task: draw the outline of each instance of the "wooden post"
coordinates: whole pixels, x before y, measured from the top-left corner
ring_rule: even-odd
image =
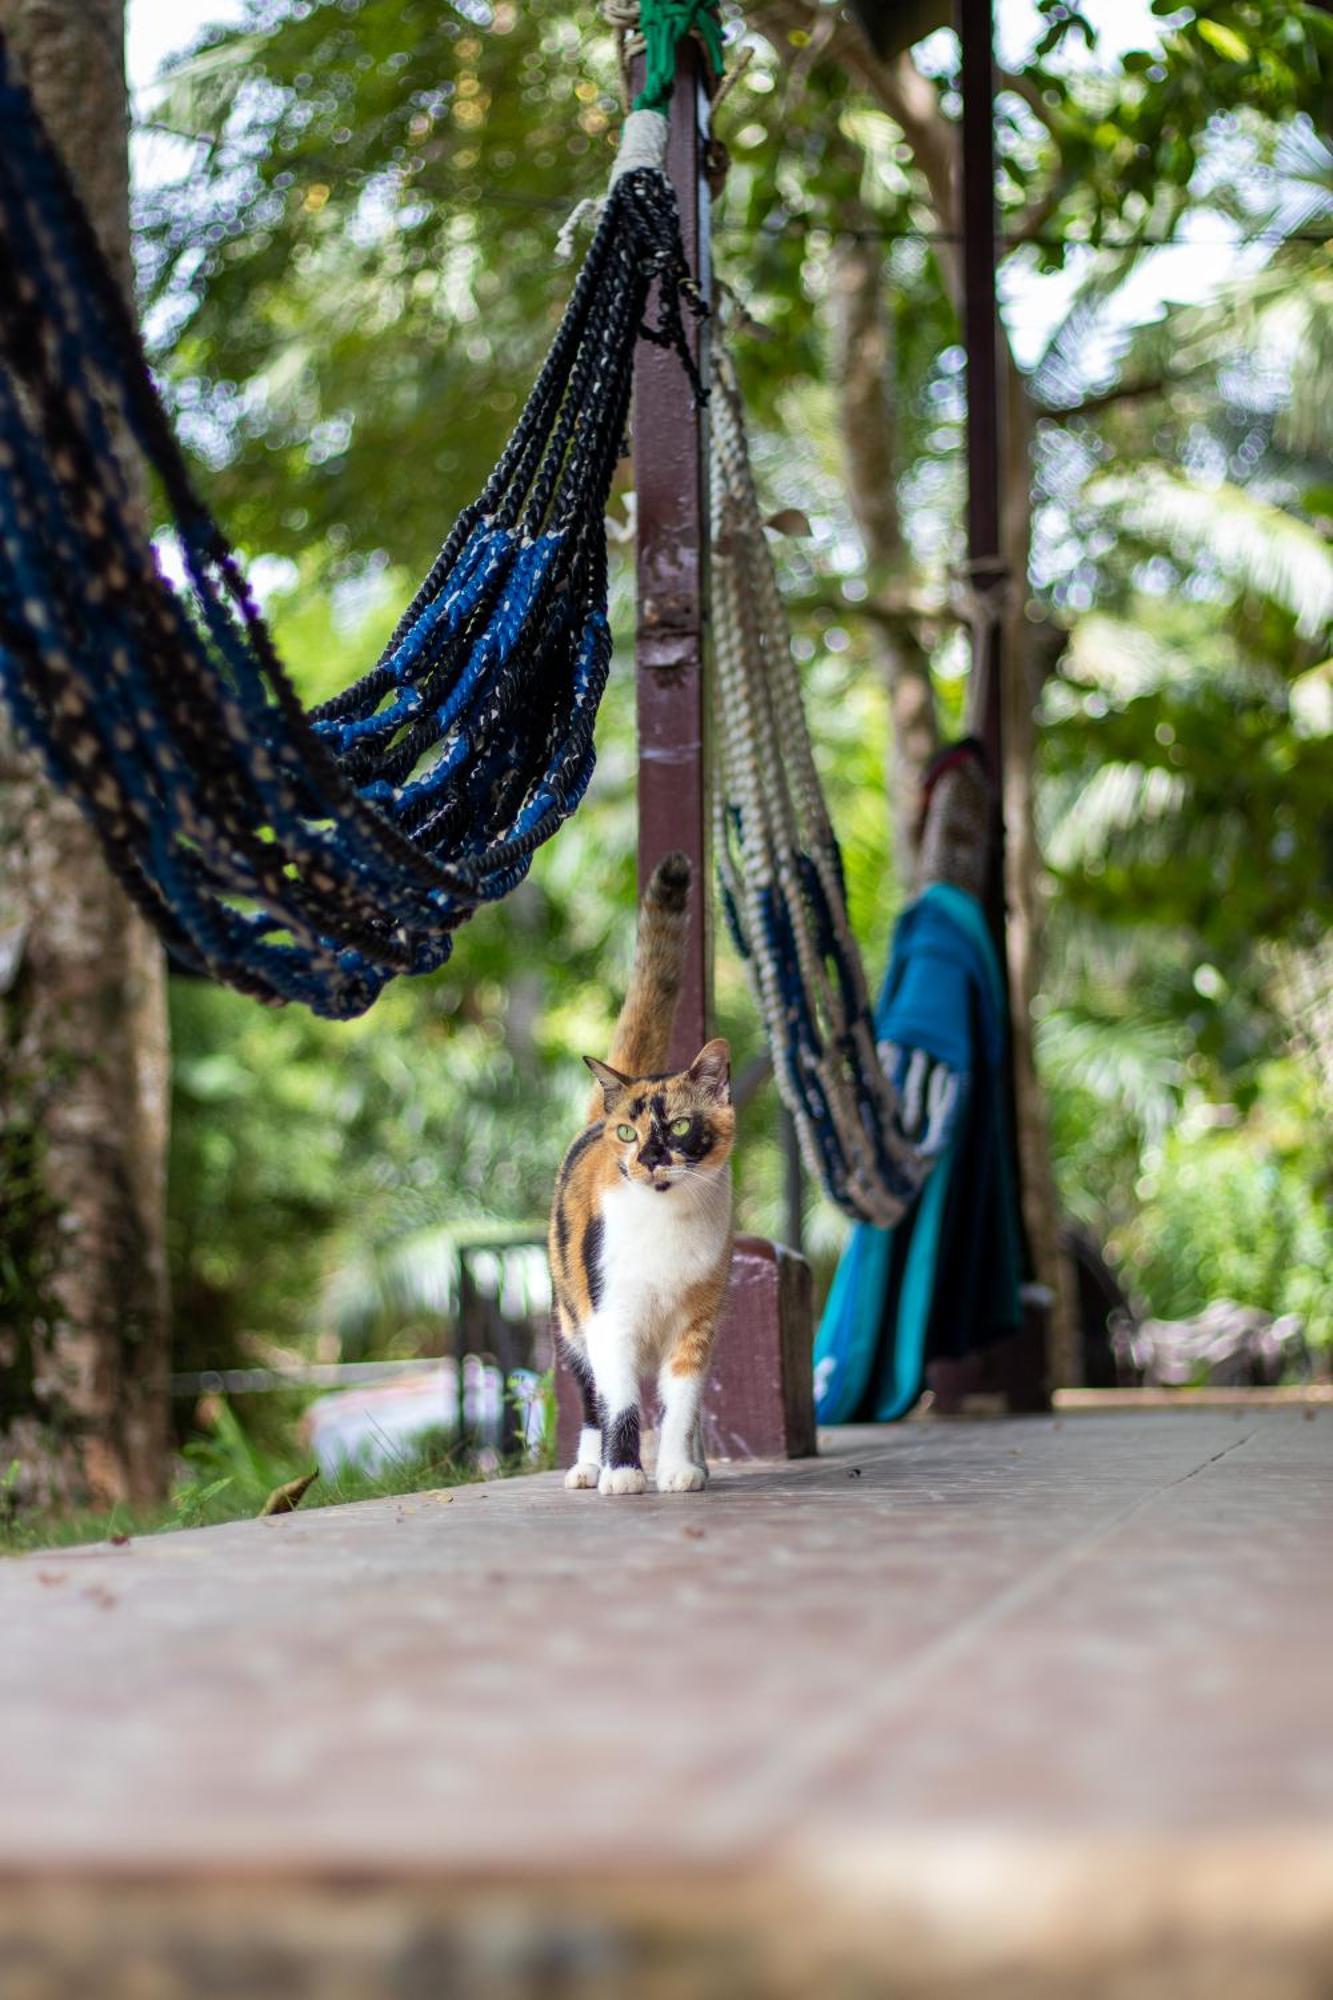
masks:
[[[636,647],[639,748],[639,879],[641,889],[664,853],[680,848],[694,862],[689,956],[668,1063],[684,1068],[708,1038],[711,1009],[711,849],[705,751],[707,694],[705,672],[709,522],[707,409],[698,405],[675,352],[641,341],[636,360],[634,387],[634,459],[636,495],[638,613]],[[677,195],[685,257],[706,301],[711,286],[710,193],[703,169],[709,112],[703,55],[691,40],[679,52],[666,165]],[[708,323],[698,320],[688,332],[702,377],[708,379]]]
[[[707,408],[699,406],[676,353],[642,341],[636,359],[634,407],[638,609],[636,652],[639,741],[639,879],[642,886],[663,854],[679,848],[694,864],[689,955],[669,1061],[684,1068],[710,1034],[713,888],[707,777],[707,589],[709,521]],[[738,1239],[713,1370],[703,1407],[705,1447],[711,1457],[791,1457],[815,1450],[811,1358],[813,1332],[810,1275],[803,1257],[760,1238]],[[708,93],[703,54],[691,40],[679,47],[666,166],[677,195],[685,254],[705,300],[710,290],[709,194],[704,157],[708,136]],[[568,1453],[577,1439],[578,1409],[566,1368],[558,1371],[559,1449]],[[708,375],[707,322],[689,333],[702,376]],[[635,65],[635,86],[641,81],[642,60]]]

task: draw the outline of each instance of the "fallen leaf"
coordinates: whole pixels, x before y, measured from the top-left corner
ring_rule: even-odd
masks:
[[[320,1474],[317,1469],[279,1486],[268,1497],[260,1510],[260,1518],[295,1511],[304,1495]]]
[[[124,1546],[129,1544],[131,1538],[127,1532],[119,1531],[110,1535],[108,1539],[111,1545],[116,1546]]]
[[[810,538],[813,532],[809,518],[803,510],[793,507],[778,510],[766,517],[765,526],[777,533],[793,537]]]
[[[686,1538],[697,1540],[704,1539],[706,1535],[706,1530],[700,1526],[686,1525],[682,1532]]]
[[[66,1579],[64,1573],[42,1572],[38,1571],[37,1575],[39,1583],[48,1587],[62,1584]]]

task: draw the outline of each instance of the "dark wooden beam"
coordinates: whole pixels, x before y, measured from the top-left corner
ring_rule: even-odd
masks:
[[[962,211],[965,343],[967,356],[968,466],[967,511],[969,586],[981,602],[995,592],[995,615],[976,619],[972,667],[977,695],[970,712],[982,741],[993,794],[986,907],[1006,991],[1008,987],[1004,802],[1004,592],[1011,581],[1004,552],[1001,466],[1003,410],[996,269],[998,244],[994,131],[995,62],[993,0],[957,0],[957,24],[961,47],[962,117]],[[974,1355],[959,1363],[936,1363],[929,1377],[938,1397],[947,1404],[950,1373],[960,1394],[980,1385],[1002,1389],[1012,1411],[1048,1407],[1049,1297],[1041,1286],[1024,1287],[1022,1328],[985,1355]],[[1014,1187],[1021,1185],[1012,1043],[1006,1039],[1005,1079]],[[1024,1271],[1032,1275],[1032,1255],[1021,1221]]]
[[[683,849],[694,863],[689,954],[669,1062],[683,1068],[711,1032],[713,862],[710,850],[707,724],[709,501],[707,408],[698,405],[677,354],[643,342],[636,358],[634,418],[638,611],[636,653],[639,742],[639,878],[642,885],[664,852]],[[710,1456],[800,1456],[815,1450],[811,1365],[813,1330],[810,1273],[802,1257],[758,1238],[738,1238],[703,1416]],[[704,57],[691,40],[678,49],[667,163],[679,207],[685,256],[706,301],[711,288],[710,201],[705,155],[709,131],[709,97]],[[694,323],[690,335],[701,376],[708,380],[707,321]],[[567,1440],[576,1421],[568,1381],[562,1384],[562,1423]]]
[[[707,411],[697,404],[676,353],[641,341],[636,362],[634,394],[634,467],[637,496],[637,694],[639,745],[639,879],[642,887],[663,853],[680,848],[694,863],[689,956],[669,1061],[673,1067],[685,1067],[708,1037],[711,1012],[711,863],[706,765],[706,644],[709,505]],[[703,55],[692,41],[679,51],[667,164],[678,198],[685,255],[706,300],[711,276],[709,189],[704,169],[709,110]],[[707,322],[695,322],[689,336],[706,380]]]

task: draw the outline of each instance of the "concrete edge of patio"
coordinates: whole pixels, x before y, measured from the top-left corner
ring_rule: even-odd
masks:
[[[1076,1847],[1020,1838],[960,1841],[940,1837],[856,1847],[792,1845],[760,1870],[584,1877],[574,1865],[529,1880],[434,1879],[405,1870],[312,1875],[298,1867],[150,1878],[107,1871],[74,1880],[0,1872],[0,1992],[27,2000],[178,2000],[197,1994],[361,2000],[370,1992],[395,2000],[446,1992],[451,2000],[512,2000],[519,1995],[689,1995],[691,2000],[820,1992],[1018,1996],[1161,1994],[1176,2000],[1324,1999],[1333,1980],[1333,1847],[1324,1835],[1277,1830],[1237,1840],[1083,1841]]]

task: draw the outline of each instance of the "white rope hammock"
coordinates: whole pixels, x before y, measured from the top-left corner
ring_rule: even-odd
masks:
[[[877,1045],[864,969],[848,920],[841,861],[814,761],[788,625],[753,478],[738,385],[731,360],[713,329],[710,408],[715,731],[720,763],[714,792],[716,845],[727,911],[771,1045],[779,1094],[794,1120],[806,1164],[838,1206],[859,1219],[891,1227],[909,1207],[950,1136],[960,1099],[960,1079],[919,1051]]]

